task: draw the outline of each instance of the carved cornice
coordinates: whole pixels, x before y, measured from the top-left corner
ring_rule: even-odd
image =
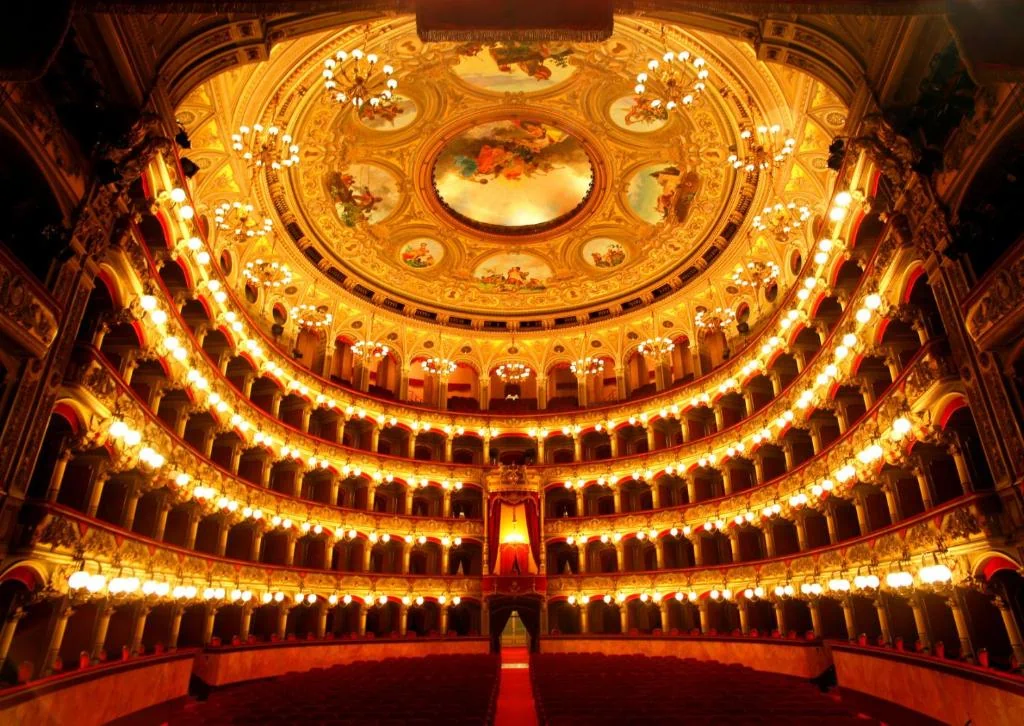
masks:
[[[58,328],[58,309],[54,300],[5,249],[0,248],[0,331],[6,337],[35,357],[42,357],[55,339]]]

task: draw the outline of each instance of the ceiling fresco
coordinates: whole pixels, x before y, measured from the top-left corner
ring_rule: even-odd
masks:
[[[586,310],[639,297],[647,301],[656,286],[691,287],[698,296],[707,286],[680,282],[680,270],[750,252],[745,231],[751,209],[761,209],[772,194],[785,193],[812,202],[825,187],[827,145],[845,122],[846,108],[820,83],[792,70],[766,67],[745,44],[702,33],[689,33],[637,19],[618,21],[612,38],[600,43],[421,43],[412,18],[401,17],[370,26],[307,36],[275,46],[269,60],[221,74],[195,89],[178,108],[202,170],[199,196],[212,206],[244,197],[275,213],[277,235],[238,253],[236,268],[256,255],[286,258],[300,281],[312,282],[328,264],[343,271],[349,285],[359,282],[413,308],[436,308],[443,315],[482,315],[502,319]],[[324,57],[358,43],[395,66],[396,102],[388,107],[342,105],[328,99],[319,80]],[[711,90],[683,112],[639,103],[631,93],[635,73],[669,46],[708,58]],[[283,172],[250,178],[230,152],[230,132],[253,118],[282,119],[302,147],[302,162]],[[789,169],[775,180],[737,174],[725,161],[742,128],[764,118],[780,124],[798,141]],[[314,286],[328,305],[337,279]],[[782,262],[787,250],[767,252]]]

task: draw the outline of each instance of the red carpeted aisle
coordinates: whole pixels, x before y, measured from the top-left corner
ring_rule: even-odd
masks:
[[[500,688],[496,711],[495,726],[535,726],[537,722],[530,678],[529,661],[529,654],[526,647],[502,648],[501,656]]]

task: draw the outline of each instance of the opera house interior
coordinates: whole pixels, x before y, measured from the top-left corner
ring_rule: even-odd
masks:
[[[697,724],[1024,724],[1024,93],[1024,2],[1013,0],[54,0],[5,6],[0,49],[0,724],[310,723],[395,726]]]

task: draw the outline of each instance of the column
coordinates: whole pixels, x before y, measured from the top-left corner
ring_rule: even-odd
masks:
[[[580,622],[580,634],[588,634],[588,606],[582,603],[578,603]]]
[[[755,412],[756,408],[753,391],[746,387],[742,392],[743,399],[745,407],[745,413],[747,417],[752,416]]]
[[[682,440],[683,443],[690,443],[691,437],[689,423],[689,417],[684,414],[680,415],[680,425]]]
[[[376,483],[371,479],[367,484],[366,507],[367,511],[374,512]]]
[[[886,499],[887,507],[889,511],[891,520],[894,524],[903,518],[897,488],[896,480],[892,480],[882,487]]]
[[[1011,608],[1008,602],[1002,597],[997,597],[992,601],[999,610],[1003,620],[1013,654],[1019,663],[1024,663],[1024,642],[1023,644],[1020,630],[1016,622]]]
[[[408,364],[402,366],[400,373],[399,384],[399,400],[406,401],[408,400],[408,394],[410,369]]]
[[[652,499],[652,506],[654,509],[658,509],[662,507],[661,498],[661,492],[659,484],[655,480],[648,483],[650,488]]]
[[[242,643],[244,643],[248,640],[250,632],[253,606],[251,603],[244,603],[241,608],[241,618],[239,632],[239,638]]]
[[[134,607],[134,613],[130,649],[132,655],[144,654],[143,636],[145,631],[145,626],[148,615],[151,609],[148,605],[140,603]],[[208,642],[207,639],[204,643]]]
[[[879,622],[881,637],[883,643],[890,644],[892,643],[891,629],[890,624],[889,615],[884,593],[878,593],[876,600],[874,602]]]
[[[578,406],[582,408],[588,405],[587,398],[588,400],[587,391],[587,381],[586,377],[579,377],[577,380],[577,390]]]
[[[126,493],[126,498],[122,512],[121,523],[121,527],[126,530],[131,531],[133,526],[134,520],[136,515],[138,502],[142,495],[141,489],[136,485],[130,485]]]
[[[734,490],[733,477],[733,468],[724,463],[721,470],[723,481],[724,494],[728,496],[732,494]]]
[[[622,497],[621,490],[617,484],[613,486],[613,500],[614,512],[617,514],[622,513]]]
[[[574,436],[572,440],[573,440],[574,460],[576,462],[581,462],[583,458],[582,440],[580,436]]]
[[[486,434],[483,438],[482,449],[482,453],[483,465],[485,466],[489,465],[490,461],[490,436]]]
[[[236,443],[232,445],[231,452],[231,457],[229,466],[229,470],[235,475],[237,476],[239,471],[240,462],[242,454],[242,448],[240,444]]]
[[[784,635],[787,632],[786,627],[784,600],[776,600],[773,602],[773,606],[776,622],[776,626],[779,632]]]
[[[670,615],[670,598],[664,596],[659,605],[661,617],[661,626],[663,633],[668,634],[671,628]]]
[[[537,402],[539,410],[545,410],[547,406],[547,376],[537,375],[536,380]]]
[[[766,480],[765,478],[764,465],[764,457],[758,452],[754,452],[753,461],[755,469],[755,477],[758,484],[764,484]]]
[[[816,455],[822,451],[823,445],[820,426],[815,424],[810,424],[809,433],[812,445],[813,454]]]
[[[332,506],[339,506],[339,501],[340,479],[338,475],[331,473],[328,480],[329,486],[329,499],[328,503]]]
[[[407,441],[407,445],[406,454],[407,458],[411,459],[415,459],[415,450],[417,435],[418,435],[416,431],[410,431]]]
[[[280,418],[280,407],[284,396],[280,390],[275,390],[271,396],[271,401],[270,412],[273,418]]]
[[[585,516],[585,503],[584,490],[580,488],[575,489],[576,511],[576,516],[580,517]]]
[[[453,460],[453,450],[454,438],[451,436],[446,436],[444,443],[444,461],[447,463],[451,463]]]
[[[858,636],[856,625],[855,611],[852,600],[849,596],[841,598],[840,603],[843,611],[845,626],[847,633],[848,640],[855,641]]]
[[[440,570],[442,575],[447,575],[449,571],[450,555],[450,547],[441,546],[441,566]]]
[[[47,495],[48,501],[53,502],[57,501],[65,472],[72,455],[70,448],[63,448],[54,463],[54,467],[51,474]]]
[[[656,569],[663,569],[665,566],[665,540],[661,537],[656,538],[654,543],[656,548]]]
[[[452,517],[452,492],[449,490],[443,490],[442,497],[442,516],[448,518]]]
[[[706,634],[711,630],[710,621],[709,605],[710,601],[707,599],[699,600],[698,607],[701,632]]]
[[[954,444],[949,447],[948,452],[953,459],[964,494],[969,494],[973,489],[970,478],[970,474],[965,457],[963,455],[961,447],[957,444]]]
[[[776,545],[774,535],[774,529],[773,525],[770,521],[766,521],[762,526],[762,530],[764,537],[766,557],[772,558],[776,556]]]
[[[302,405],[300,427],[303,432],[308,433],[312,411],[311,405],[307,404]]]
[[[373,545],[367,540],[365,540],[362,552],[362,572],[367,573],[371,571]]]
[[[721,405],[714,405],[712,408],[714,415],[716,427],[716,431],[721,432],[726,428],[724,413],[724,410]]]
[[[798,546],[800,551],[806,551],[808,548],[808,540],[805,519],[801,516],[796,516],[794,519],[794,523],[797,531],[798,539]]]
[[[546,463],[545,454],[545,439],[542,437],[538,437],[536,441],[537,453],[537,463],[542,464]]]
[[[792,441],[787,440],[782,442],[781,446],[784,456],[786,471],[789,472],[793,470],[794,466],[794,455]]]
[[[854,503],[859,527],[861,535],[865,535],[871,532],[870,520],[865,498],[864,494],[856,494],[854,497]]]
[[[823,632],[820,608],[821,604],[819,599],[812,599],[808,601],[812,624],[812,629],[815,637],[819,638],[823,637]]]
[[[259,562],[260,558],[260,553],[263,536],[263,532],[259,527],[254,525],[253,530],[249,560],[252,562]]]
[[[414,490],[411,486],[407,486],[404,493],[404,510],[406,515],[412,515],[414,494]]]
[[[403,543],[402,548],[402,567],[401,572],[409,575],[410,571],[411,553],[414,545],[407,543]]]
[[[290,532],[286,536],[285,565],[290,566],[294,565],[294,560],[297,537]]]
[[[65,598],[57,604],[51,620],[49,640],[41,671],[43,677],[53,673],[54,662],[59,653],[64,636],[68,620],[74,611]]]
[[[946,604],[950,607],[954,620],[960,644],[960,652],[959,654],[961,659],[971,659],[975,656],[971,640],[969,628],[965,615],[961,598],[961,594],[958,590],[954,590],[951,596],[946,600]]]
[[[107,635],[110,619],[114,611],[113,605],[108,601],[103,601],[97,606],[96,617],[93,628],[90,655],[93,662],[97,662],[101,651],[104,647]]]
[[[19,622],[26,615],[26,611],[19,607],[9,613],[4,621],[2,629],[0,629],[0,668],[5,663]]]
[[[317,605],[318,609],[316,631],[316,636],[318,639],[322,639],[326,636],[327,621],[329,610],[328,604],[326,600],[320,600]]]
[[[180,632],[181,621],[184,611],[184,606],[179,604],[172,605],[172,612],[170,628],[168,639],[168,651],[172,652],[176,650]]]
[[[923,599],[918,594],[912,594],[908,599],[914,618],[916,631],[924,649],[930,651],[932,646],[930,629]]]
[[[824,514],[825,514],[830,544],[837,544],[839,541],[839,537],[835,515],[833,508],[826,506]]]
[[[229,534],[230,532],[230,526],[226,518],[222,518],[219,523],[218,538],[215,554],[220,557],[225,557]]]
[[[740,625],[740,630],[743,635],[748,635],[750,630],[749,623],[749,603],[745,598],[737,599],[737,605],[739,613]]]
[[[442,636],[446,635],[448,631],[448,607],[442,604],[439,608],[439,616],[440,620],[439,631]]]
[[[777,371],[773,370],[769,372],[769,379],[772,385],[773,397],[777,397],[781,394],[782,387],[780,375]]]
[[[741,545],[738,528],[731,528],[728,534],[731,548],[732,563],[738,563],[742,561],[741,552]]]
[[[913,474],[917,480],[923,505],[926,510],[932,508],[933,502],[931,479],[923,461],[913,468]]]
[[[654,424],[650,423],[646,428],[646,435],[648,452],[654,452],[656,449],[656,432]]]
[[[702,538],[698,535],[694,534],[691,539],[691,543],[693,548],[694,558],[694,563],[696,567],[700,567],[703,565]]]
[[[845,405],[837,398],[834,411],[840,435],[842,435],[846,433],[849,427],[849,420],[847,414]]]
[[[184,543],[184,547],[187,549],[194,549],[200,520],[200,513],[197,509],[190,512],[188,522],[188,529]]]
[[[625,601],[619,604],[620,623],[621,633],[624,635],[628,633],[629,629],[628,605]]]
[[[287,631],[287,621],[290,605],[286,601],[278,604],[277,621],[277,628],[276,632],[278,637],[282,641],[286,639]]]
[[[480,631],[482,636],[490,636],[490,628],[489,605],[486,599],[481,601],[481,626]]]
[[[366,636],[366,627],[368,611],[368,606],[364,604],[359,605],[360,610],[358,624],[358,635],[362,636]]]
[[[251,373],[246,373],[243,378],[242,383],[242,393],[245,398],[251,399],[252,388],[256,377]]]
[[[695,481],[691,476],[685,480],[687,492],[687,504],[695,504],[697,500],[696,493],[696,485]]]
[[[110,476],[105,472],[95,474],[91,487],[86,511],[86,515],[90,517],[95,517],[106,484]]]
[[[619,441],[615,430],[609,429],[608,431],[611,454],[612,459],[619,457]]]
[[[376,453],[379,448],[379,439],[381,430],[379,426],[375,425],[371,425],[370,434],[370,452]]]
[[[862,380],[859,387],[862,396],[864,404],[866,410],[870,410],[874,406],[876,399],[874,389],[872,383],[867,380]]]
[[[620,539],[615,545],[617,560],[616,564],[618,572],[626,572],[627,570],[626,566],[625,543],[625,539]]]

